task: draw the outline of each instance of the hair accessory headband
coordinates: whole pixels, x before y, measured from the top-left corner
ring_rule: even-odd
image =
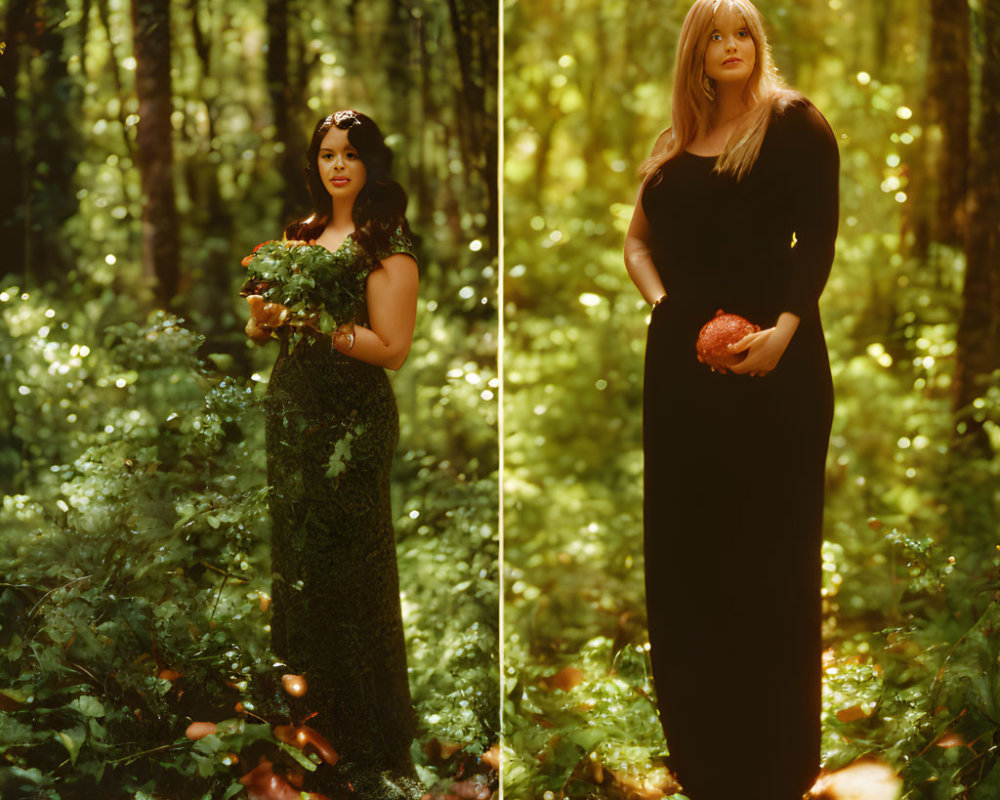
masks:
[[[341,129],[345,129],[362,124],[356,111],[348,109],[336,112],[327,118],[328,123],[331,121],[337,127]]]

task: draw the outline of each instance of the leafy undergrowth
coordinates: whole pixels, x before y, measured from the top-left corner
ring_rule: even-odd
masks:
[[[1000,790],[1000,573],[996,558],[967,556],[969,571],[955,568],[961,559],[874,522],[897,556],[901,572],[895,587],[907,612],[901,626],[838,638],[824,653],[823,766],[829,772],[874,759],[894,766],[905,781],[905,798],[994,798]],[[568,656],[549,661],[520,650],[515,636],[505,678],[505,787],[510,796],[545,800],[682,797],[662,762],[666,749],[656,715],[646,647],[639,643],[618,648],[607,636],[593,639]],[[826,563],[831,566],[838,549],[828,546]],[[886,777],[880,772],[871,779],[881,786]]]
[[[91,323],[101,304],[58,310],[9,288],[0,295],[0,337],[8,361],[0,382],[0,477],[5,493],[0,511],[0,792],[6,800],[230,798],[245,790],[239,781],[263,756],[289,770],[314,771],[318,760],[275,738],[272,726],[292,719],[268,645],[269,560],[260,382],[226,376],[198,355],[201,338],[163,314],[94,332]],[[495,509],[490,501],[469,501],[478,493],[495,498],[495,478],[459,475],[442,459],[411,453],[400,470],[408,506],[401,512],[399,559],[414,700],[421,726],[414,751],[422,779],[439,794],[497,783],[489,752],[497,738],[496,635]],[[216,722],[216,733],[191,741],[184,734],[192,722]],[[434,535],[410,525],[416,507],[428,519]]]
[[[508,665],[505,677],[505,707],[504,778],[505,793],[512,797],[637,797],[658,797],[675,785],[659,761],[666,753],[656,711],[646,648],[630,645],[616,651],[612,639],[598,636],[582,646],[570,666],[559,668],[537,662],[519,671]],[[514,654],[510,661],[518,664],[525,654]]]
[[[904,798],[985,800],[1000,795],[1000,724],[998,527],[1000,501],[1000,374],[994,374],[970,407],[952,412],[959,293],[950,285],[914,269],[889,321],[852,306],[851,295],[833,293],[823,315],[836,389],[836,413],[829,451],[823,549],[826,659],[824,666],[823,763],[830,771],[877,758],[902,777]],[[641,496],[640,359],[589,337],[605,337],[604,327],[567,318],[519,321],[510,351],[518,354],[507,389],[510,466],[505,473],[510,511],[506,537],[505,787],[518,799],[669,796],[669,785],[636,788],[608,778],[608,767],[647,778],[657,776],[666,745],[650,720],[635,722],[620,710],[645,707],[646,677],[616,671],[613,654],[594,664],[588,654],[595,641],[613,642],[611,654],[644,648]],[[627,375],[614,397],[612,368],[587,365],[542,336],[550,329],[580,352],[600,352]],[[580,669],[584,679],[569,692],[554,690],[543,681],[565,669]],[[975,424],[983,427],[986,448],[959,449],[955,437]],[[840,270],[868,269],[867,239],[841,260]],[[609,685],[620,687],[620,709],[603,711]],[[525,458],[532,436],[536,447],[550,448],[548,458]],[[955,255],[947,253],[949,274],[961,273]],[[549,407],[563,409],[558,418],[538,420]]]

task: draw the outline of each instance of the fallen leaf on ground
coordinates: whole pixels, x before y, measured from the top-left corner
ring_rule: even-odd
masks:
[[[462,750],[465,745],[451,742],[443,742],[438,739],[432,739],[423,746],[423,749],[428,758],[433,761],[438,760],[446,760],[456,753]]]
[[[499,772],[500,766],[500,750],[498,745],[494,744],[490,749],[482,753],[480,760],[494,770]]]
[[[584,674],[582,670],[576,667],[569,666],[561,669],[553,675],[543,679],[550,690],[556,690],[569,691],[584,681]]]
[[[958,734],[950,730],[935,742],[936,746],[947,749],[948,748],[966,746],[968,745],[963,738]]]
[[[871,711],[866,710],[860,705],[855,705],[844,709],[838,710],[836,714],[837,719],[842,723],[848,723],[862,719],[866,719],[871,715]]]
[[[897,800],[902,789],[902,780],[888,764],[873,760],[865,760],[853,764],[840,770],[823,775],[815,783],[808,796],[813,800]]]

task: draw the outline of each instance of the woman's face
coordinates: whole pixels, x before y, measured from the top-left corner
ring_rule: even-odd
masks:
[[[335,201],[342,200],[354,200],[365,186],[366,180],[366,168],[357,151],[349,141],[347,131],[336,127],[331,127],[320,143],[317,165],[325,187]]]
[[[705,55],[704,66],[706,75],[718,83],[730,82],[745,83],[752,73],[756,62],[756,46],[749,29],[741,15],[729,6],[722,6],[716,15]]]

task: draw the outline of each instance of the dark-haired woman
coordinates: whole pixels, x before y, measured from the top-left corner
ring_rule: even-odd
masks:
[[[316,714],[308,723],[328,739],[341,758],[334,770],[321,766],[315,777],[317,789],[374,800],[421,797],[409,750],[416,728],[409,690],[390,500],[390,470],[398,434],[397,406],[384,368],[398,369],[408,354],[415,322],[418,276],[410,230],[405,219],[406,193],[390,176],[391,154],[376,124],[365,115],[347,109],[323,118],[316,126],[308,153],[307,179],[314,210],[310,216],[285,228],[286,239],[315,241],[365,276],[365,295],[356,308],[354,322],[321,336],[301,336],[290,350],[283,347],[271,374],[266,397],[266,436],[270,509],[273,521],[272,546],[273,600],[272,647],[291,672],[304,672],[308,682],[305,707]]]
[[[685,20],[678,43],[671,128],[662,134],[645,166],[645,178],[624,247],[629,276],[653,307],[647,337],[643,403],[645,575],[652,667],[671,764],[690,800],[799,800],[817,777],[820,755],[821,637],[821,545],[825,462],[833,410],[831,373],[817,304],[833,262],[838,222],[838,149],[830,126],[809,100],[785,86],[771,60],[760,15],[748,0],[695,0]],[[700,329],[720,309],[744,317],[762,328],[702,364],[695,349]]]

